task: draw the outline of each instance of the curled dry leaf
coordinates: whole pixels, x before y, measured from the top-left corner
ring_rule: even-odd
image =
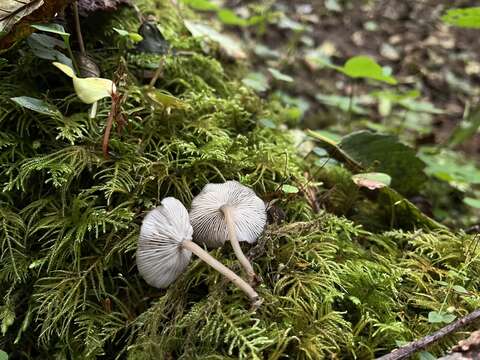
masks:
[[[365,173],[357,174],[352,176],[352,181],[360,187],[365,187],[371,190],[382,188],[390,185],[391,181],[391,177],[387,174],[383,173],[378,173],[372,172],[374,173]]]

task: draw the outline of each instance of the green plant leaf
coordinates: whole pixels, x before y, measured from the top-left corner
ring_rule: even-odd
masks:
[[[66,65],[73,68],[72,60],[61,52],[56,49],[57,47],[63,49],[67,48],[65,43],[51,36],[43,34],[33,33],[27,39],[27,43],[32,51],[34,55],[42,59],[50,60],[54,60]]]
[[[229,56],[235,59],[246,59],[246,54],[239,42],[229,36],[220,33],[214,29],[207,25],[189,20],[185,20],[184,23],[186,27],[194,37],[204,37],[219,44],[219,45],[225,52]]]
[[[248,20],[240,17],[233,12],[232,10],[228,9],[222,9],[217,11],[217,15],[220,21],[225,24],[227,25],[248,26],[249,24]]]
[[[456,146],[470,139],[477,134],[480,127],[480,107],[478,107],[464,119],[459,123],[452,135],[449,146]]]
[[[424,351],[422,351],[418,353],[418,360],[437,360],[437,357],[436,357],[432,354],[430,352]]]
[[[123,37],[127,37],[134,42],[139,42],[143,40],[143,37],[139,34],[135,32],[130,32],[122,29],[114,28],[113,29],[113,30]]]
[[[448,10],[446,14],[441,18],[445,23],[459,27],[466,28],[473,28],[477,29],[480,28],[480,7],[469,7],[471,8],[452,9]]]
[[[382,187],[389,186],[391,182],[391,178],[388,174],[382,173],[378,173],[372,172],[374,173],[364,173],[353,175],[352,179],[354,183],[361,187],[365,187],[371,190],[377,189]]]
[[[0,360],[8,360],[9,356],[8,355],[5,351],[1,350],[0,351]]]
[[[62,25],[54,23],[49,23],[51,24],[36,24],[30,25],[34,28],[41,31],[57,34],[63,37],[68,37],[71,35],[65,31]]]
[[[207,0],[182,0],[182,2],[196,10],[205,11],[209,11],[216,10],[220,9],[219,5]]]
[[[40,99],[26,96],[19,97],[14,97],[10,99],[20,106],[28,109],[45,115],[56,116],[61,116],[60,112],[55,106],[44,101]]]
[[[242,78],[242,83],[247,86],[259,92],[263,92],[269,89],[268,79],[261,73],[259,72],[250,72],[243,80]]]
[[[292,185],[284,184],[281,188],[284,193],[291,194],[298,193],[299,191],[298,187]]]
[[[446,313],[442,312],[432,311],[428,313],[428,322],[433,323],[450,323],[456,319],[456,315]]]
[[[463,199],[464,203],[471,207],[475,208],[480,209],[480,199],[476,199],[468,197],[467,197]]]
[[[452,287],[456,292],[464,294],[468,294],[468,291],[463,287],[459,285],[455,285]]]
[[[276,80],[278,80],[288,82],[293,82],[294,79],[292,77],[281,72],[276,69],[272,68],[268,68],[268,70]]]
[[[346,136],[342,140],[339,147],[349,155],[353,159],[361,164],[363,168],[380,172],[390,175],[392,179],[391,186],[402,194],[412,194],[416,193],[427,178],[424,172],[425,163],[417,157],[415,151],[411,148],[399,142],[397,138],[391,135],[374,133],[367,131],[359,131]]]
[[[342,68],[335,67],[348,76],[354,78],[359,78],[370,79],[384,82],[392,85],[397,84],[396,78],[385,74],[381,66],[375,61],[369,57],[365,56],[356,56],[351,58],[346,62]]]

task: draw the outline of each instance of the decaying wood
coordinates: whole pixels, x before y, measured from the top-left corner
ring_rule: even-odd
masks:
[[[416,341],[412,342],[389,353],[377,359],[378,360],[399,360],[406,359],[419,350],[423,349],[453,332],[458,330],[480,318],[480,309],[478,309],[473,312],[449,324],[430,335],[424,337]]]
[[[46,23],[51,22],[55,15],[63,11],[63,9],[73,0],[42,0],[44,1],[35,10],[21,18],[18,22],[9,27],[5,36],[0,38],[0,50],[9,48],[17,41],[26,37],[31,34],[34,30],[30,25],[36,23]],[[0,19],[7,20],[7,16],[11,16],[5,10],[2,14]],[[36,1],[31,1],[24,5],[28,7],[31,4],[36,4],[36,6],[43,1]],[[4,7],[6,6],[2,6],[8,2],[5,0],[0,0],[0,8]],[[19,11],[18,9],[14,11]]]

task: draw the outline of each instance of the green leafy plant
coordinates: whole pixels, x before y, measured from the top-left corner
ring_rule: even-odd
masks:
[[[456,26],[464,28],[473,28],[475,29],[480,28],[480,7],[469,7],[471,8],[451,9],[447,10],[446,14],[442,16],[442,21],[450,25]]]

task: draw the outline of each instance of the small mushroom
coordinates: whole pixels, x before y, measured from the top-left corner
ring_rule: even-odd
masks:
[[[238,241],[245,241],[249,243],[255,243],[258,237],[262,232],[266,223],[266,210],[265,203],[249,188],[235,181],[228,181],[220,184],[207,184],[193,200],[190,212],[190,219],[194,232],[194,240],[211,248],[220,247],[229,239],[238,260],[246,271],[250,284],[256,281],[256,275],[251,264],[242,251]]]
[[[141,228],[136,257],[137,268],[147,283],[158,288],[165,288],[175,280],[186,268],[193,253],[222,274],[242,290],[250,299],[254,308],[261,304],[261,299],[253,288],[235,273],[215,259],[198,245],[192,241],[193,230],[189,220],[188,212],[180,201],[172,197],[163,198],[160,206],[150,211],[144,219]]]

